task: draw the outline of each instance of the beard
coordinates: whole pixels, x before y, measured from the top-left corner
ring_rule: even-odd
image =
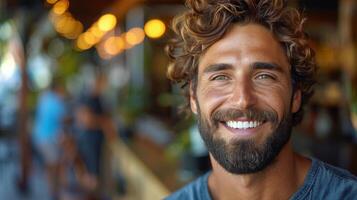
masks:
[[[290,139],[292,127],[292,115],[289,110],[283,117],[280,123],[278,121],[278,116],[276,112],[271,110],[249,109],[244,111],[233,109],[220,110],[213,113],[210,121],[202,117],[198,102],[196,102],[198,109],[198,124],[200,132],[208,150],[217,162],[227,171],[233,174],[247,174],[259,172],[264,169],[273,162],[284,146]],[[254,121],[269,122],[273,125],[273,130],[265,140],[259,145],[254,139],[234,139],[227,141],[219,137],[217,130],[220,123],[238,118],[239,117],[246,117]]]

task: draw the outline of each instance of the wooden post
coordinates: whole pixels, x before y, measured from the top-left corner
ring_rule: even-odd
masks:
[[[338,18],[339,29],[340,45],[341,49],[340,58],[340,65],[346,70],[351,79],[353,75],[357,72],[354,68],[355,64],[356,66],[355,50],[352,33],[353,13],[354,7],[355,9],[356,4],[355,0],[340,0],[339,13],[339,20]]]
[[[23,191],[25,192],[27,190],[27,186],[29,174],[31,163],[31,152],[30,139],[29,134],[27,129],[28,109],[27,103],[28,89],[28,79],[26,69],[26,65],[22,63],[21,70],[21,87],[19,97],[19,110],[18,133],[20,141],[21,171],[21,176],[19,182],[19,188]]]
[[[27,71],[26,67],[25,44],[23,38],[20,37],[21,34],[19,24],[23,20],[15,18],[15,27],[12,36],[9,41],[9,53],[14,57],[15,63],[20,67],[21,84],[20,89],[18,95],[18,106],[17,115],[16,130],[19,142],[20,148],[20,173],[17,182],[18,189],[22,192],[27,192],[28,187],[27,183],[31,161],[31,153],[30,142],[27,127],[27,117],[28,109],[27,104],[28,86],[27,81],[28,83]]]
[[[19,139],[20,149],[20,161],[21,165],[20,172],[20,176],[18,182],[18,186],[21,192],[27,192],[28,186],[28,179],[30,170],[31,162],[31,149],[29,133],[27,129],[28,120],[28,107],[27,103],[28,91],[28,82],[27,63],[25,51],[25,44],[23,38],[20,42],[20,38],[17,38],[12,46],[12,53],[16,61],[19,65],[21,74],[21,85],[20,90],[18,95],[19,107],[18,112],[17,131]]]
[[[28,46],[33,30],[34,23],[40,18],[41,12],[37,9],[33,8],[32,10],[28,9],[19,9],[17,14],[15,18],[16,24],[19,31],[20,38],[18,42],[16,53],[14,54],[15,58],[20,67],[21,77],[21,85],[18,98],[19,103],[18,116],[18,124],[17,128],[20,146],[20,159],[21,163],[20,170],[21,173],[18,180],[18,186],[21,191],[26,193],[28,189],[28,181],[29,175],[31,168],[32,155],[31,154],[31,142],[28,127],[28,86],[27,57],[27,52]],[[29,12],[32,12],[33,10],[36,14],[29,17]]]

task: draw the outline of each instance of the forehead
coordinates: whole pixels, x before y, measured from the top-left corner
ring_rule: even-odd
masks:
[[[289,67],[288,59],[282,47],[271,31],[261,25],[251,23],[243,25],[235,24],[230,27],[225,35],[219,40],[206,50],[206,52],[201,56],[199,64],[200,72],[201,68],[207,65],[222,62],[232,64],[236,63],[241,64],[248,64],[253,62],[262,61],[277,63],[287,69],[288,71]]]

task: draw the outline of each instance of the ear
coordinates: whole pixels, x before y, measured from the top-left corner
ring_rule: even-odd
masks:
[[[301,105],[301,90],[299,89],[297,89],[294,93],[292,101],[292,107],[291,109],[292,113],[295,113],[300,109]]]
[[[190,105],[191,111],[195,114],[197,114],[197,110],[196,97],[195,92],[193,90],[193,86],[191,81],[190,84],[189,89],[190,101]]]

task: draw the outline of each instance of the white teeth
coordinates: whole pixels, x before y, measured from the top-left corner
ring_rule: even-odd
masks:
[[[245,122],[247,121],[243,122],[243,128],[249,128],[249,122]]]
[[[254,128],[260,125],[261,125],[262,122],[254,121],[227,121],[226,124],[228,127],[236,129],[243,129]]]

